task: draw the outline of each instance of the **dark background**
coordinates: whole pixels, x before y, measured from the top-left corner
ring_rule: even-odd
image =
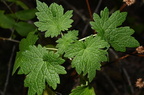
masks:
[[[144,78],[144,57],[141,53],[141,56],[137,54],[133,54],[131,53],[135,51],[135,48],[127,48],[127,51],[123,53],[113,51],[110,51],[110,62],[106,63],[102,66],[102,70],[97,72],[96,78],[93,80],[92,84],[94,87],[97,94],[98,95],[144,95],[144,89],[142,88],[137,88],[135,85],[136,80],[139,78]],[[20,75],[14,74],[12,77],[12,74],[11,74],[15,58],[16,53],[18,50],[18,43],[16,42],[5,40],[0,39],[0,94],[3,95],[3,91],[7,93],[4,95],[27,95],[27,88],[24,87],[24,85],[23,81],[25,77],[24,75]],[[55,2],[62,5],[65,9],[65,11],[68,10],[74,10],[72,19],[74,20],[73,27],[70,29],[76,29],[80,31],[79,37],[81,38],[91,34],[93,33],[93,31],[90,27],[88,23],[89,23],[90,18],[86,2],[85,0],[41,0],[39,1],[43,1],[49,5],[54,2]],[[123,24],[122,26],[129,26],[135,30],[135,33],[132,35],[141,43],[139,44],[144,45],[144,0],[136,0],[135,4],[128,6],[124,7],[121,11],[129,12],[126,20]],[[78,76],[73,69],[68,69],[70,63],[71,62],[67,61],[64,65],[69,73],[66,75],[61,75],[61,83],[56,90],[60,95],[67,95],[70,93],[71,89],[78,85],[80,82],[79,83],[79,78]],[[124,4],[122,0],[89,0],[90,5],[92,13],[96,10],[98,10],[95,12],[99,14],[100,11],[106,7],[108,7],[111,13],[115,11],[121,9]],[[7,38],[9,38],[11,34],[11,30],[7,29],[0,28],[0,37]],[[35,8],[36,4],[35,0],[22,0],[25,4],[29,6],[29,8]],[[5,10],[5,13],[10,13],[10,12],[4,3],[0,2],[0,10]],[[23,10],[18,6],[14,4],[10,8],[15,12],[21,10]],[[117,62],[112,62],[114,61],[118,58],[119,58],[128,54],[130,54],[130,56],[123,59]],[[17,37],[14,39],[20,41],[23,37],[14,32],[15,36]],[[34,22],[38,20],[35,18],[31,20]],[[46,44],[47,40],[45,38],[44,44]],[[8,6],[12,3],[7,2]]]

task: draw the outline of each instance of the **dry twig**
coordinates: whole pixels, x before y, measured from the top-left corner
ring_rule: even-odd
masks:
[[[9,81],[11,71],[12,61],[14,54],[15,48],[15,44],[12,49],[12,51],[8,65],[7,76],[6,77],[6,81],[4,87],[4,89],[2,95],[5,95],[7,90],[7,88]]]

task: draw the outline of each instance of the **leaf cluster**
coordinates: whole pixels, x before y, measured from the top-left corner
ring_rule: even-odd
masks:
[[[36,30],[36,26],[35,28],[34,24],[30,23],[27,22],[29,21],[35,17],[35,12],[38,10],[34,9],[29,9],[27,5],[25,5],[22,1],[18,0],[7,0],[7,2],[11,2],[16,4],[20,6],[20,7],[24,9],[19,11],[18,11],[14,13],[14,12],[9,13],[11,14],[5,14],[5,11],[4,10],[0,10],[0,27],[6,29],[12,29],[20,35],[24,37],[26,37],[30,31],[31,32],[32,32]]]
[[[56,89],[60,81],[59,74],[65,74],[67,73],[65,69],[62,65],[66,61],[62,58],[67,58],[71,60],[71,64],[73,68],[75,68],[77,73],[82,76],[86,77],[85,84],[81,85],[74,89],[70,95],[95,95],[94,89],[88,84],[94,79],[96,75],[96,71],[101,69],[101,63],[107,61],[108,61],[108,54],[107,50],[112,47],[117,51],[125,52],[127,47],[135,47],[140,46],[138,42],[135,38],[131,36],[135,31],[129,27],[119,27],[125,21],[127,13],[118,11],[114,12],[110,17],[108,8],[105,8],[102,12],[101,10],[100,16],[94,13],[93,18],[94,16],[94,21],[91,21],[92,28],[97,32],[97,35],[91,35],[87,37],[82,39],[78,39],[78,35],[79,31],[77,30],[69,30],[73,21],[71,18],[72,16],[72,11],[68,11],[64,13],[64,8],[60,5],[54,3],[49,6],[48,5],[37,0],[37,8],[38,12],[36,12],[36,17],[37,15],[38,20],[35,24],[40,32],[45,32],[45,37],[57,37],[55,49],[47,48],[41,45],[34,45],[38,39],[38,37],[35,32],[30,32],[26,38],[21,41],[19,46],[20,50],[17,55],[13,71],[14,74],[18,68],[20,68],[18,72],[20,74],[26,74],[25,85],[27,87],[29,87],[28,95],[34,95],[36,94],[41,95],[46,87],[47,83],[51,88]],[[50,50],[57,50],[56,52]]]

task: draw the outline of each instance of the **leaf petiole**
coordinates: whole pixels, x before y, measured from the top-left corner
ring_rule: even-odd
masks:
[[[85,37],[81,39],[78,40],[81,41],[85,40],[90,37],[92,35]],[[93,34],[92,36],[94,36],[94,37],[98,34]]]
[[[45,49],[50,50],[57,51],[59,49],[53,48],[47,48]]]

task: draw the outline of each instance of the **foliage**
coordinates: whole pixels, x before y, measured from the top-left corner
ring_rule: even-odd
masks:
[[[78,33],[78,31],[74,30],[72,31],[68,31],[68,33],[63,36],[63,37],[58,39],[56,42],[58,43],[56,47],[58,48],[58,52],[59,54],[63,54],[68,48],[69,50],[69,48],[71,44],[71,43],[75,42],[78,38],[77,39]]]
[[[5,15],[4,13],[5,12],[1,10],[0,13],[0,27],[5,28],[12,28],[14,25],[15,21],[11,18]]]
[[[69,30],[67,29],[71,27],[71,23],[74,21],[71,19],[70,19],[72,16],[72,11],[67,11],[64,15],[64,10],[62,6],[61,5],[57,5],[56,3],[51,4],[49,7],[44,3],[42,3],[39,1],[37,1],[37,10],[40,11],[36,13],[37,17],[39,20],[39,22],[35,22],[35,24],[41,32],[42,31],[46,31],[45,36],[45,37],[49,37],[52,36],[50,37],[58,36],[61,32],[62,31]]]
[[[59,58],[59,55],[54,53],[55,52],[49,51],[51,52],[47,52],[46,48],[45,48],[40,45],[36,46],[38,47],[34,46],[29,46],[29,49],[23,52],[22,55],[23,55],[20,60],[21,62],[20,67],[19,74],[27,74],[27,76],[25,80],[25,86],[30,88],[28,94],[30,95],[34,95],[35,93],[39,94],[43,94],[42,93],[45,88],[45,82],[47,82],[50,87],[51,85],[53,89],[56,89],[57,85],[57,82],[59,85],[60,81],[58,74],[66,74],[66,70],[65,72],[64,67],[60,66],[64,61],[63,59]]]
[[[29,48],[30,45],[34,45],[38,39],[38,36],[34,34],[36,32],[30,32],[27,37],[27,38],[22,39],[20,43],[19,44],[19,50],[21,51],[17,52],[17,54],[14,66],[13,71],[13,75],[14,73],[18,68],[20,65],[22,61],[23,63],[23,60],[21,60],[23,56],[22,53]]]
[[[18,33],[19,35],[24,36],[24,37],[28,35],[29,32],[33,32],[36,31],[36,26],[35,28],[34,24],[27,22],[29,21],[35,17],[35,15],[36,9],[28,9],[28,7],[22,2],[18,0],[7,0],[10,2],[14,2],[19,5],[23,8],[24,8],[24,10],[16,11],[18,12],[8,14],[4,14],[5,11],[1,10],[0,11],[0,27],[6,29],[11,29]]]
[[[38,10],[34,9],[28,9],[30,10],[25,10],[19,11],[14,14],[14,18],[15,17],[18,19],[26,21],[29,20],[33,19],[35,16],[35,12]]]
[[[116,28],[119,26],[123,23],[126,18],[127,13],[125,12],[120,13],[120,11],[118,11],[114,12],[109,18],[109,12],[108,8],[106,8],[102,11],[101,12],[100,17],[98,14],[94,14],[94,22],[91,22],[92,28],[96,30],[97,31],[99,36],[101,36],[101,38],[105,40],[117,51],[125,52],[126,51],[126,47],[134,47],[139,46],[139,44],[137,40],[136,40],[132,37],[131,36],[134,32],[134,30],[129,28],[130,27],[122,27]]]
[[[107,61],[107,50],[109,47],[108,43],[103,40],[98,36],[99,37],[95,37],[89,36],[91,37],[87,38],[84,42],[80,41],[78,41],[71,45],[66,51],[65,57],[72,58],[73,58],[72,65],[72,67],[75,67],[77,72],[79,73],[77,74],[81,74],[83,71],[83,75],[86,75],[88,73],[89,82],[90,81],[92,81],[95,76],[96,73],[95,72],[96,70],[100,70],[101,64],[99,63],[106,61]]]
[[[41,32],[45,32],[45,37],[51,37],[51,39],[55,37],[57,43],[55,48],[47,48],[41,45],[37,42],[38,38],[38,34],[34,27],[31,26],[23,22],[16,23],[13,15],[4,15],[4,11],[0,13],[1,14],[0,19],[4,18],[11,23],[4,25],[0,24],[4,28],[9,28],[14,27],[20,35],[27,36],[26,38],[22,39],[19,45],[19,50],[20,50],[17,54],[13,71],[13,75],[18,69],[18,74],[25,74],[26,78],[24,82],[25,86],[29,88],[28,95],[34,95],[36,94],[41,95],[46,87],[50,88],[50,91],[57,89],[57,84],[60,84],[60,79],[59,74],[65,74],[67,73],[64,66],[61,65],[66,61],[63,59],[70,59],[71,61],[72,68],[75,68],[77,73],[81,76],[86,78],[84,83],[88,84],[83,84],[72,90],[72,93],[69,95],[95,95],[94,89],[90,85],[91,81],[95,78],[97,70],[101,70],[101,63],[107,61],[108,61],[108,51],[109,47],[113,47],[117,51],[125,52],[127,47],[135,47],[140,46],[138,42],[135,38],[131,36],[134,32],[134,30],[128,27],[119,27],[125,21],[127,13],[118,11],[114,12],[109,18],[109,11],[107,7],[101,12],[99,17],[98,13],[93,15],[94,19],[91,23],[92,27],[97,33],[81,39],[78,39],[78,30],[69,30],[73,21],[71,18],[72,16],[72,11],[68,11],[64,13],[64,8],[60,5],[54,3],[49,6],[45,3],[43,3],[37,0],[37,8],[38,12],[36,12],[36,17],[37,15],[38,20],[35,24]],[[16,18],[19,18],[21,21],[28,20],[34,17],[27,18],[23,18],[20,11],[19,13],[16,13]],[[24,26],[29,26],[32,28],[26,30],[26,34],[20,33]],[[32,30],[36,31],[31,32]],[[38,44],[37,46],[36,41]]]

